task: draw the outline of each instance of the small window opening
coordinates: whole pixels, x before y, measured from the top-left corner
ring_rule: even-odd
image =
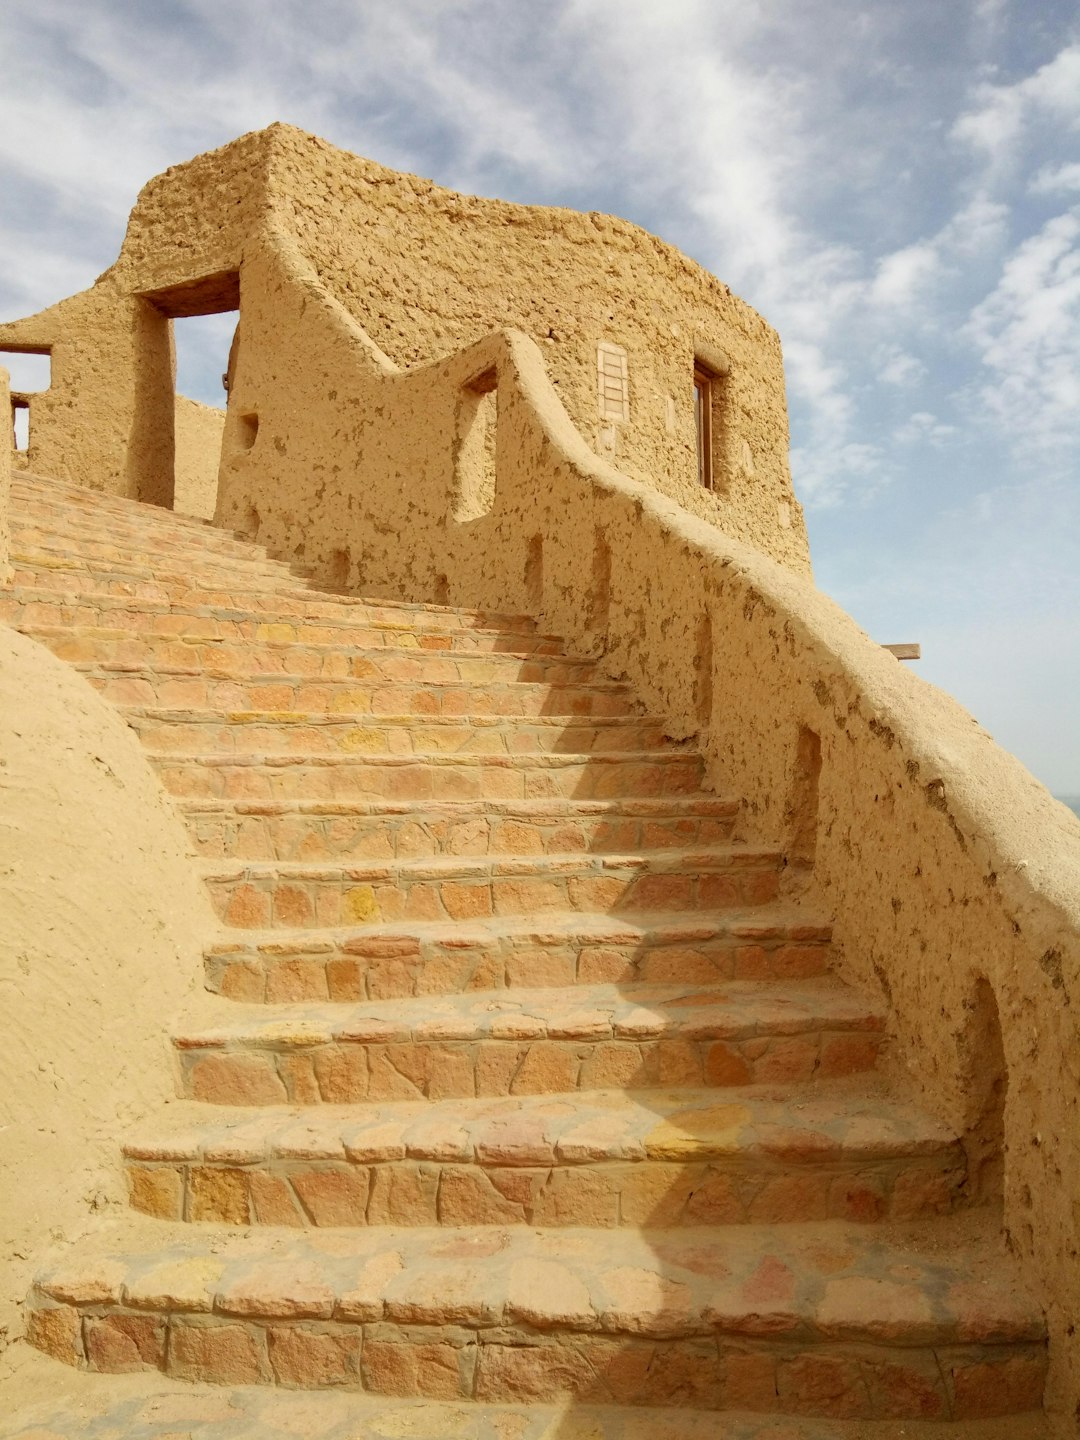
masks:
[[[700,365],[696,363],[693,376],[694,399],[694,412],[698,481],[701,486],[711,490],[714,486],[713,461],[713,425],[714,375]]]
[[[476,520],[490,513],[495,502],[497,480],[498,380],[497,370],[493,367],[464,386],[459,397],[455,443],[455,478],[452,508],[453,518],[461,524]]]
[[[29,450],[29,406],[26,401],[13,398],[11,403],[14,441],[14,448],[17,452],[24,453]]]
[[[12,393],[25,394],[41,393],[51,387],[51,354],[47,351],[8,350],[0,347],[0,365],[9,372]]]
[[[598,344],[598,394],[600,419],[606,424],[626,423],[629,419],[629,393],[627,353],[622,347],[608,342]]]
[[[236,438],[241,450],[251,450],[254,446],[258,435],[259,425],[259,417],[257,413],[253,412],[237,416]]]
[[[163,306],[171,314],[176,366],[174,410],[174,510],[211,520],[216,510],[219,467],[226,419],[225,408],[227,397],[223,384],[226,359],[238,319],[237,310],[203,313],[180,304],[169,306]]]

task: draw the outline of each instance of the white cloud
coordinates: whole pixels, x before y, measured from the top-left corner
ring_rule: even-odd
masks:
[[[986,374],[973,386],[972,399],[1019,449],[1046,454],[1080,449],[1077,418],[1080,414],[1080,207],[1049,220],[1039,232],[1022,242],[1006,260],[994,290],[973,310],[964,333],[974,347]]]
[[[887,308],[906,306],[923,297],[940,273],[941,258],[937,248],[933,243],[923,241],[912,244],[886,255],[879,261],[872,281],[869,287],[868,298],[872,304]]]
[[[1037,172],[1030,184],[1029,189],[1033,194],[1049,195],[1080,191],[1080,163],[1071,162],[1057,165],[1044,166]]]
[[[874,363],[879,381],[885,384],[902,388],[914,386],[927,376],[927,368],[923,361],[912,354],[897,347],[880,346],[874,356]]]
[[[925,443],[939,448],[958,433],[955,426],[940,421],[935,414],[925,411],[918,411],[911,414],[906,422],[893,432],[893,439],[897,444],[908,445]]]
[[[1030,75],[1012,84],[1000,84],[984,80],[974,88],[972,106],[956,120],[952,130],[953,137],[983,155],[993,169],[999,169],[1009,162],[1029,123],[1034,120],[1048,118],[1073,128],[1080,124],[1080,44],[1072,44],[1062,49],[1053,59]]]

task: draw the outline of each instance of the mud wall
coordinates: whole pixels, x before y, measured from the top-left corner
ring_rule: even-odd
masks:
[[[0,422],[3,426],[3,433],[0,437],[0,584],[5,583],[10,576],[10,483],[13,449],[11,417],[9,376],[6,370],[0,366]]]
[[[53,385],[31,403],[30,469],[162,505],[173,504],[172,353],[167,318],[233,309],[242,290],[248,304],[266,307],[251,270],[252,259],[276,239],[295,245],[315,275],[398,368],[412,368],[455,353],[497,327],[520,327],[542,346],[553,382],[579,431],[595,451],[638,480],[794,569],[809,574],[810,560],[802,512],[791,486],[782,357],[776,332],[724,285],[664,242],[614,217],[465,197],[355,157],[290,127],[276,125],[172,169],[147,184],[132,212],[119,258],[92,288],[32,318],[0,325],[0,344],[49,348],[53,357]],[[702,488],[697,475],[694,363],[711,371],[713,489]],[[294,403],[312,391],[301,346],[276,376]],[[602,403],[600,347],[612,369]],[[333,384],[318,395],[319,405],[333,408]]]
[[[214,514],[225,412],[178,394],[175,403],[175,478],[173,508],[178,512],[199,518],[212,519]]]
[[[571,424],[533,340],[503,331],[425,369],[400,374],[336,301],[298,252],[278,246],[250,259],[249,275],[270,308],[247,307],[223,453],[218,523],[245,528],[273,550],[369,593],[535,613],[574,650],[598,655],[613,676],[628,679],[674,737],[699,737],[714,787],[742,799],[741,835],[786,846],[789,889],[807,891],[834,920],[845,971],[855,983],[881,990],[889,1002],[896,1055],[921,1085],[926,1105],[968,1136],[975,1167],[990,1156],[997,1124],[1004,1135],[1004,1225],[1048,1309],[1054,1345],[1050,1401],[1060,1418],[1080,1402],[1080,1345],[1071,1331],[1080,1271],[1080,1114],[1080,1058],[1073,1007],[1080,999],[1080,823],[947,696],[916,678],[807,581],[598,460]],[[300,395],[278,383],[290,353],[273,339],[280,323],[307,357]]]
[[[184,827],[164,796],[132,730],[75,670],[29,639],[0,624],[0,871],[4,922],[0,930],[0,1011],[3,1015],[0,1081],[0,1350],[22,1332],[21,1308],[44,1246],[100,1223],[127,1202],[119,1155],[121,1137],[134,1121],[175,1094],[173,1063],[162,1020],[201,984],[201,951],[214,927],[207,900],[190,859]]]

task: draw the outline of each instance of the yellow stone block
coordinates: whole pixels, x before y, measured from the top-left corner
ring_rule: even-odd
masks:
[[[296,641],[296,630],[294,626],[280,623],[272,623],[268,624],[259,624],[255,637],[259,640],[282,643],[291,643]]]
[[[700,1154],[704,1149],[711,1153],[735,1147],[741,1129],[751,1119],[751,1113],[745,1105],[722,1105],[674,1112],[645,1135],[644,1143],[649,1157],[677,1159]]]
[[[340,748],[353,753],[381,753],[386,751],[388,740],[385,731],[371,728],[357,727],[346,732],[340,741]]]
[[[380,913],[373,889],[370,885],[361,885],[352,888],[343,895],[342,909],[344,916],[353,923],[361,924],[375,922],[380,918]]]

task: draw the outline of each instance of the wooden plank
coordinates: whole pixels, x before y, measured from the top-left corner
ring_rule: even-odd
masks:
[[[882,646],[898,659],[903,660],[917,660],[921,658],[921,645],[916,642],[886,644]]]

